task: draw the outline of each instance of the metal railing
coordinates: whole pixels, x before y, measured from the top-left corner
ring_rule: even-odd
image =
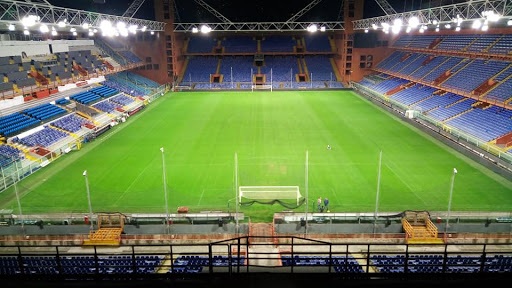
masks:
[[[430,273],[456,275],[467,277],[482,275],[512,274],[512,251],[507,243],[485,244],[449,244],[429,246],[414,244],[356,243],[333,243],[326,241],[296,237],[282,236],[270,237],[246,236],[209,243],[154,245],[123,245],[114,251],[95,246],[82,250],[79,245],[57,246],[0,246],[0,259],[2,266],[0,277],[73,278],[142,278],[166,278],[200,273],[217,274],[237,274],[279,272],[286,273],[336,273],[340,275],[358,275],[358,277],[384,277],[389,274],[414,276],[418,273]],[[273,243],[278,238],[278,249],[268,249],[269,243]],[[376,261],[383,258],[392,259],[388,264]],[[145,259],[157,259],[156,263],[148,264]]]

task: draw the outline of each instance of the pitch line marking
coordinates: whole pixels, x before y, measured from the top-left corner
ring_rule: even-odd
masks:
[[[149,163],[138,175],[125,190],[118,198],[114,204],[115,206],[119,200],[124,197],[124,196],[130,189],[138,180],[151,165],[150,164],[152,163]]]

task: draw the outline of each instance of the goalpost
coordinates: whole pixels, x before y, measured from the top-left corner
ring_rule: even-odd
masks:
[[[300,204],[300,199],[303,197],[301,196],[299,186],[240,186],[239,189],[238,201],[241,203],[243,198],[254,200],[287,200],[291,199],[296,200],[297,206],[301,205]]]
[[[267,205],[271,205],[278,204],[289,209],[295,209],[303,205],[307,201],[308,195],[308,187],[305,187],[305,197],[301,193],[300,184],[304,179],[302,175],[306,176],[305,185],[307,186],[307,179],[308,175],[307,171],[308,161],[306,152],[306,163],[300,162],[292,155],[273,157],[245,157],[240,166],[237,152],[235,154],[234,180],[237,206],[249,206],[254,204]]]
[[[273,89],[272,85],[257,84],[253,84],[251,88],[251,90],[252,92],[257,91],[266,91],[270,90],[272,93]]]

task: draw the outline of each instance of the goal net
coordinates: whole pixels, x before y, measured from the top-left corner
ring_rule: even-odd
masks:
[[[253,84],[251,90],[253,91],[251,92],[258,91],[271,91],[272,93],[273,87],[272,85],[255,84]]]
[[[245,198],[251,200],[268,200],[272,201],[285,200],[290,200],[292,199],[296,201],[297,206],[299,206],[302,196],[300,192],[299,186],[239,186],[239,203],[243,203],[241,198]],[[263,201],[259,201],[260,204]]]

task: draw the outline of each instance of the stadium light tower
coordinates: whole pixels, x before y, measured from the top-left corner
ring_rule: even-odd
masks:
[[[91,201],[89,187],[87,170],[86,169],[83,173],[83,175],[85,178],[86,187],[88,202],[89,210],[90,228],[92,230],[93,230],[93,226],[92,211]]]
[[[445,235],[446,235],[449,224],[451,207],[453,191],[454,183],[455,176],[457,173],[458,172],[456,168],[454,168],[453,171],[451,182],[450,192],[449,197],[448,209],[447,218],[445,229]]]
[[[167,233],[169,233],[169,217],[168,200],[167,187],[166,174],[165,161],[164,152],[164,148],[162,147],[161,146],[160,150],[162,154],[163,170],[163,178],[164,194],[165,200],[166,218],[165,216],[166,221]]]

